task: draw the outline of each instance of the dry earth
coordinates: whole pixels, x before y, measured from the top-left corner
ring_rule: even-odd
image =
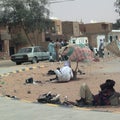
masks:
[[[79,93],[80,85],[85,82],[86,83],[87,83],[91,90],[93,94],[97,94],[100,89],[99,86],[101,83],[105,82],[105,80],[109,78],[115,80],[116,84],[115,87],[116,91],[120,92],[120,75],[119,71],[115,72],[109,69],[108,72],[104,72],[104,70],[107,69],[108,64],[109,66],[108,62],[114,60],[118,61],[120,64],[120,62],[119,58],[109,58],[105,59],[100,61],[101,62],[83,63],[79,63],[79,67],[84,73],[85,71],[85,75],[80,75],[78,72],[77,78],[79,79],[64,83],[55,83],[47,82],[50,78],[54,78],[56,76],[52,75],[47,75],[48,70],[54,70],[58,67],[64,66],[63,65],[63,63],[59,62],[54,62],[42,61],[37,64],[29,65],[32,66],[41,66],[31,70],[18,73],[14,73],[0,79],[0,93],[3,95],[17,96],[18,98],[30,101],[36,101],[39,95],[46,93],[50,91],[54,94],[60,94],[61,101],[63,101],[65,96],[68,96],[68,100],[73,101],[74,101],[77,99],[79,99]],[[120,106],[107,106],[103,107],[93,107],[89,109],[107,111],[113,111],[120,112]],[[35,84],[25,84],[25,80],[31,77],[32,77],[33,77],[34,81],[41,81],[41,83]],[[72,63],[72,67],[74,70],[75,66],[75,64],[73,61]],[[114,68],[114,64],[112,64],[113,66]],[[120,65],[119,63],[118,67]]]

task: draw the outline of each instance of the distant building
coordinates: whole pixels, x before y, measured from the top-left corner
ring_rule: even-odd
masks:
[[[120,30],[112,30],[112,31],[108,33],[108,42],[113,42],[111,41],[118,40],[119,39],[120,41]]]
[[[99,23],[94,23],[84,24],[85,26],[85,33],[89,40],[90,45],[94,47],[97,47],[97,36],[100,35],[105,35],[105,42],[104,40],[105,44],[108,42],[108,33],[112,31],[112,24],[111,23],[101,22]]]
[[[62,24],[62,28],[63,34],[66,38],[67,39],[69,40],[71,37],[71,36],[76,37],[80,36],[80,33],[79,22],[65,21],[63,21]]]
[[[56,41],[54,40],[63,38],[62,25],[62,21],[57,19],[52,19],[54,26],[53,24],[54,28],[53,26],[52,29],[47,30],[45,34],[45,40],[46,42],[50,40],[50,39]]]
[[[71,37],[75,38],[73,37],[88,37],[88,41],[91,47],[94,46],[92,47],[97,47],[97,36],[100,35],[105,35],[105,41],[103,42],[109,42],[107,41],[108,39],[108,33],[112,31],[112,25],[113,24],[104,22],[96,23],[91,23],[85,24],[82,22],[78,23],[80,22],[65,21],[62,22],[62,27],[63,35],[67,37],[68,41]]]
[[[32,41],[34,45],[42,45],[46,47],[47,47],[48,43],[50,39],[55,41],[57,39],[62,39],[67,40],[67,42],[72,38],[88,38],[87,40],[88,44],[92,47],[97,47],[98,45],[98,36],[105,36],[104,42],[106,43],[112,41],[112,40],[120,38],[119,31],[112,30],[112,25],[113,24],[104,22],[96,23],[92,23],[84,24],[83,22],[67,21],[63,21],[56,19],[52,19],[53,23],[53,27],[48,29],[44,32],[38,34],[38,31],[35,31],[34,33],[34,37],[31,32],[29,35],[29,36]],[[23,44],[22,46],[18,44],[17,46],[10,41],[11,37],[10,35],[7,27],[0,27],[0,36],[1,34],[0,41],[0,52],[5,53],[8,55],[10,55],[11,52],[12,54],[17,51],[20,47],[23,47]],[[27,38],[24,32],[20,26],[16,28],[20,30],[25,39],[27,39]],[[11,30],[13,35],[16,34],[17,29],[16,31],[15,28]],[[81,41],[82,41],[82,39],[76,40],[78,41],[71,41],[77,43]],[[30,41],[26,41],[29,43],[24,44],[25,46],[30,45],[29,42]],[[85,40],[84,41],[85,43]]]
[[[8,57],[9,55],[9,42],[11,39],[11,37],[8,31],[8,27],[1,26],[0,29],[0,58]]]

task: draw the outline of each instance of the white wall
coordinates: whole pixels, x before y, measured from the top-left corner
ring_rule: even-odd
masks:
[[[88,38],[86,37],[74,37],[70,39],[69,42],[71,44],[80,44],[80,43],[84,44],[88,44]]]

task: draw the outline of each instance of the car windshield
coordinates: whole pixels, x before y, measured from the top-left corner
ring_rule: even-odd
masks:
[[[19,50],[18,53],[28,53],[32,52],[32,48],[23,48]]]

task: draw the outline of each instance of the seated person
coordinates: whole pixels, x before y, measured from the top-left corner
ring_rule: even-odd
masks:
[[[71,80],[73,77],[73,72],[70,66],[68,65],[70,65],[69,62],[65,61],[64,66],[62,68],[58,68],[54,71],[56,75],[56,78],[52,79],[49,80],[51,81],[62,82],[66,82]]]
[[[72,69],[68,66],[63,66],[62,68],[55,70],[55,71],[57,78],[56,80],[59,82],[65,82],[70,81],[73,77],[73,73]]]
[[[113,87],[114,87],[115,83],[116,82],[110,79],[107,79],[106,82],[100,85],[101,90],[97,95],[93,95],[90,90],[87,84],[84,83],[81,87],[80,90],[80,95],[81,99],[79,100],[75,100],[77,101],[77,105],[79,106],[90,105],[118,105],[120,103],[119,99],[120,95],[120,93],[117,93]]]

